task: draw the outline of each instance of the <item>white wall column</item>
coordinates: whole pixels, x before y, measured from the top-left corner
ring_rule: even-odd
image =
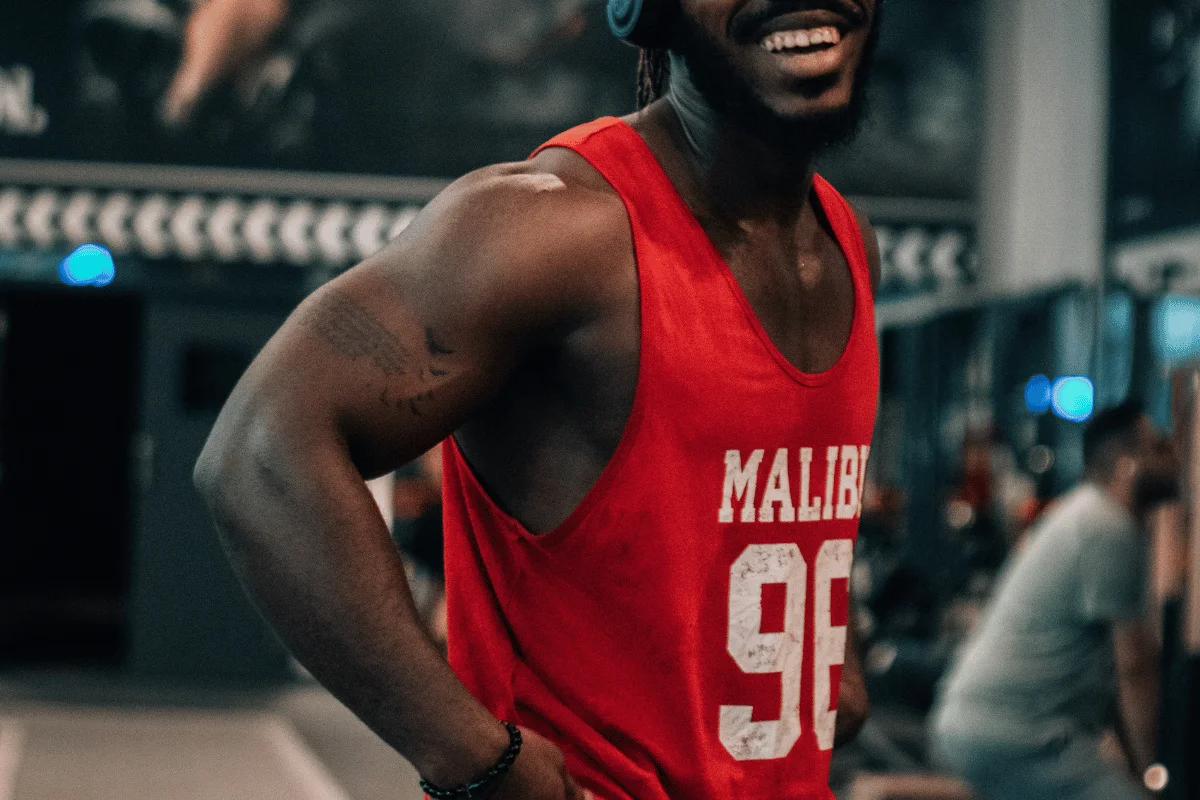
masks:
[[[981,281],[989,294],[1015,294],[1070,282],[1097,283],[1102,275],[1104,256],[1109,88],[1109,0],[988,0],[985,60],[985,129],[980,204]]]

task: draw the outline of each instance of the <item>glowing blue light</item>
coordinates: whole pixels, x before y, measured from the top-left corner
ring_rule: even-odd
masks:
[[[1025,400],[1028,410],[1036,414],[1042,414],[1050,409],[1052,388],[1050,380],[1044,375],[1039,374],[1032,377],[1028,382],[1025,388]]]
[[[86,244],[77,248],[61,262],[58,269],[60,280],[69,286],[81,286],[85,285],[104,286],[112,282],[115,275],[115,267],[111,253],[102,246],[94,244]]]
[[[1059,378],[1054,384],[1052,394],[1052,407],[1055,414],[1061,418],[1075,422],[1082,422],[1090,418],[1094,409],[1094,385],[1090,379],[1080,376]]]
[[[1151,338],[1155,351],[1163,361],[1174,361],[1193,357],[1200,353],[1200,299],[1185,297],[1166,297],[1156,305],[1151,314]]]

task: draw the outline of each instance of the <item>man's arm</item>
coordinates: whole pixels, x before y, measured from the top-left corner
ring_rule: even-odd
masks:
[[[1157,723],[1160,699],[1160,685],[1159,667],[1160,645],[1150,623],[1143,621],[1115,622],[1112,629],[1112,641],[1116,663],[1119,727],[1131,766],[1139,779],[1155,760]]]
[[[161,112],[164,121],[173,126],[180,126],[190,121],[198,105],[216,87],[233,76],[259,55],[287,18],[290,10],[290,0],[207,0],[197,5],[186,23],[181,62],[166,93]]]
[[[869,715],[869,700],[864,678],[859,650],[860,645],[856,631],[856,614],[852,598],[848,615],[846,645],[844,660],[839,687],[838,704],[835,732],[835,747],[839,747],[854,740],[866,722]]]
[[[495,762],[508,745],[506,730],[460,683],[421,628],[397,551],[363,480],[391,470],[435,446],[499,391],[526,348],[584,323],[592,310],[586,302],[602,267],[588,260],[599,236],[612,236],[610,205],[526,164],[484,170],[459,182],[427,207],[401,238],[378,255],[321,288],[298,308],[250,366],[224,407],[196,468],[196,481],[215,516],[227,553],[244,586],[299,660],[333,693],[437,786],[457,786],[478,776]],[[524,749],[496,798],[578,798],[557,748],[527,732]]]

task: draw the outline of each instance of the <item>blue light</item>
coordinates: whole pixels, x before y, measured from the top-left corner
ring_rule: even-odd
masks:
[[[1086,377],[1076,376],[1060,378],[1054,383],[1052,395],[1052,405],[1054,413],[1065,420],[1076,422],[1082,422],[1090,418],[1094,409],[1094,387],[1092,381]]]
[[[1185,297],[1166,297],[1155,306],[1151,314],[1151,338],[1155,351],[1162,360],[1170,362],[1194,357],[1200,350],[1200,299]]]
[[[111,253],[102,246],[94,244],[86,244],[77,248],[61,262],[58,269],[60,280],[65,284],[72,286],[90,285],[95,286],[107,286],[115,276],[115,267]]]
[[[1025,402],[1029,411],[1036,414],[1042,414],[1050,409],[1052,388],[1050,380],[1044,375],[1039,374],[1032,377],[1028,382],[1025,388]]]

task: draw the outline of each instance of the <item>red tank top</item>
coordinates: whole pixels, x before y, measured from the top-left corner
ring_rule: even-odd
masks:
[[[851,268],[855,293],[854,320],[848,346],[833,368],[816,375],[797,370],[772,344],[722,258],[638,134],[620,119],[604,118],[566,132],[542,147],[570,147],[590,162],[624,199],[632,226],[640,287],[641,335],[639,375],[632,412],[617,450],[594,487],[568,519],[548,535],[533,535],[491,500],[452,441],[445,447],[444,512],[450,663],[464,684],[493,714],[536,730],[563,748],[570,773],[603,800],[716,800],[829,800],[828,772],[848,608],[848,577],[877,402],[879,366],[868,265],[861,235],[849,205],[819,176],[813,188]]]

